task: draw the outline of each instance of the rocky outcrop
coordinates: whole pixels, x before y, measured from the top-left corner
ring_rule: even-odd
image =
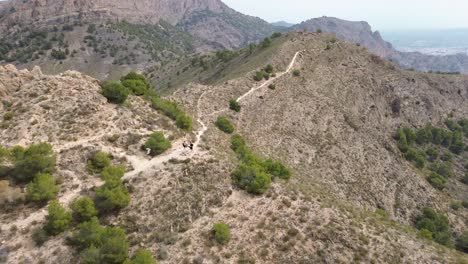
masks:
[[[55,0],[34,0],[30,1],[10,0],[7,4],[15,7],[15,11],[8,14],[1,23],[4,28],[17,24],[24,25],[33,24],[54,24],[58,22],[88,22],[95,23],[111,21],[126,21],[136,24],[157,24],[161,19],[175,26],[181,26],[197,37],[214,43],[221,47],[228,48],[240,47],[248,42],[257,40],[272,32],[274,27],[260,19],[240,14],[227,6],[219,0],[133,0],[129,1],[117,0],[67,0],[63,1]]]
[[[428,55],[416,52],[409,53],[397,51],[392,45],[384,40],[378,31],[374,32],[369,24],[363,21],[357,22],[344,20],[331,17],[322,17],[308,20],[294,26],[293,29],[298,30],[306,30],[312,32],[319,30],[326,32],[333,33],[339,38],[347,41],[365,46],[371,52],[382,57],[395,61],[402,67],[408,69],[414,69],[422,71],[447,72],[457,72],[468,73],[468,55],[464,54],[451,55],[447,56],[438,56]]]

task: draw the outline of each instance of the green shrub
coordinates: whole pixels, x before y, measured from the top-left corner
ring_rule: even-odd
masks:
[[[92,219],[93,217],[97,216],[98,212],[93,201],[88,197],[83,197],[76,199],[71,203],[70,207],[72,211],[72,215],[75,220],[75,221],[80,222],[88,221]]]
[[[149,139],[145,142],[144,147],[151,150],[150,154],[154,156],[158,155],[162,153],[168,149],[171,148],[171,142],[165,138],[163,133],[159,132],[156,132],[151,135]]]
[[[100,175],[101,179],[105,182],[107,186],[111,187],[115,187],[121,184],[122,183],[121,179],[124,175],[125,173],[125,169],[124,167],[119,165],[120,166],[109,166],[103,169]]]
[[[72,238],[72,242],[81,249],[85,249],[80,253],[81,263],[106,263],[113,264],[122,263],[127,259],[129,247],[123,230],[119,228],[104,227],[100,225],[98,219],[94,216],[90,221],[80,224],[77,232],[75,232]]]
[[[232,177],[234,181],[240,188],[245,190],[253,194],[262,194],[266,192],[270,186],[271,182],[271,176],[265,172],[261,167],[257,165],[252,165],[242,164],[232,173]]]
[[[416,149],[412,147],[409,147],[404,155],[406,160],[414,162],[415,166],[421,169],[425,167],[426,161],[426,156],[425,152],[421,152]]]
[[[452,245],[452,239],[451,241],[449,222],[448,218],[444,215],[436,212],[430,208],[424,208],[422,214],[417,219],[416,226],[419,230],[426,229],[432,233],[432,239],[438,243],[443,245],[450,246]]]
[[[146,79],[144,75],[136,73],[137,72],[131,71],[126,75],[121,77],[120,81],[123,82],[129,80],[134,80],[146,82]]]
[[[260,81],[264,79],[264,74],[266,74],[262,71],[258,71],[255,73],[254,80],[256,81]]]
[[[186,131],[190,131],[192,128],[192,119],[188,116],[184,114],[181,114],[177,116],[176,121],[176,126],[181,129]]]
[[[114,211],[119,210],[125,207],[129,204],[130,200],[130,196],[127,188],[122,184],[115,186],[114,187],[114,183],[110,184],[105,183],[103,186],[96,188],[96,206],[100,212],[105,213],[109,213]]]
[[[14,170],[13,174],[14,178],[20,181],[31,181],[36,174],[41,173],[51,173],[55,170],[56,158],[53,152],[51,145],[46,143],[38,143],[40,144],[35,144],[26,149],[19,147],[12,149],[12,155],[14,159]]]
[[[407,143],[407,144],[411,146],[412,145],[416,142],[416,137],[417,139],[416,133],[411,129],[407,127],[403,127],[403,129],[402,130],[405,135]]]
[[[176,121],[176,125],[180,128],[186,130],[191,130],[192,126],[192,121],[177,104],[178,103],[168,101],[160,98],[158,97],[153,96],[151,100],[153,108],[161,112],[173,120]],[[178,118],[180,120],[177,122]]]
[[[102,86],[101,94],[109,100],[109,102],[117,104],[121,104],[125,102],[129,94],[130,94],[130,90],[124,86],[120,83],[114,82],[105,82]]]
[[[422,145],[428,143],[432,141],[432,127],[429,125],[425,126],[427,127],[417,130],[416,135],[416,143],[420,145]]]
[[[458,238],[456,242],[456,248],[461,251],[467,253],[468,253],[468,231],[464,231]]]
[[[273,73],[274,69],[272,65],[270,64],[268,64],[265,68],[264,70],[265,72],[270,74]]]
[[[234,111],[236,112],[240,112],[241,110],[241,106],[236,100],[232,99],[229,102],[229,108]]]
[[[14,116],[13,112],[8,112],[4,114],[3,119],[6,121],[12,120]]]
[[[458,210],[463,208],[463,205],[461,201],[453,201],[450,206],[453,210],[458,211]]]
[[[213,226],[213,234],[214,238],[219,244],[224,245],[228,244],[231,239],[231,235],[229,226],[226,224],[222,222],[218,222],[220,223],[215,223]]]
[[[147,89],[150,89],[147,83],[143,81],[139,80],[129,80],[131,79],[122,81],[122,85],[129,89],[134,94],[138,96],[145,95],[147,91]]]
[[[439,190],[443,190],[445,188],[446,184],[446,180],[440,175],[435,172],[431,172],[429,176],[427,178],[428,182],[435,188]]]
[[[452,163],[448,162],[444,162],[439,166],[438,167],[436,172],[440,175],[446,178],[452,177],[454,175]]]
[[[261,46],[262,48],[266,48],[270,46],[272,42],[270,38],[268,37],[267,37],[261,42]]]
[[[454,132],[457,131],[462,131],[462,128],[458,123],[451,119],[446,119],[444,123],[445,123],[445,124],[450,130]]]
[[[233,133],[235,129],[233,124],[232,124],[230,120],[223,116],[219,116],[221,117],[218,117],[215,123],[216,126],[222,131],[226,133],[231,134]]]
[[[452,141],[449,148],[451,152],[455,153],[456,154],[460,154],[464,151],[465,147],[464,145],[462,133],[459,131],[457,131],[452,134]]]
[[[52,235],[56,235],[61,233],[69,228],[71,223],[72,217],[71,213],[66,211],[58,201],[52,201],[48,208],[48,214],[46,217],[46,223],[44,229],[48,234]]]
[[[88,160],[87,164],[87,168],[94,173],[99,173],[105,168],[111,165],[111,161],[108,154],[104,152],[100,151],[96,153]]]
[[[92,245],[99,246],[101,245],[101,236],[104,230],[104,227],[100,225],[97,217],[92,217],[89,221],[79,224],[78,229],[73,235],[72,242],[80,248],[86,248]]]
[[[149,250],[145,250],[139,249],[132,258],[131,260],[128,260],[123,263],[125,264],[157,264],[156,260],[153,257],[150,251]]]
[[[441,157],[441,160],[448,162],[452,162],[454,157],[453,158],[453,154],[449,152],[445,152]]]
[[[424,229],[419,230],[418,235],[418,237],[427,239],[432,240],[433,238],[433,234],[429,230],[422,228]]]
[[[300,74],[300,70],[296,69],[294,70],[293,71],[293,76],[298,77],[299,77],[301,73]]]
[[[268,87],[269,89],[274,90],[276,89],[276,85],[274,84],[270,84]]]
[[[291,177],[291,173],[289,169],[279,161],[274,161],[270,159],[263,161],[263,164],[262,164],[266,171],[268,173],[274,177],[278,177],[278,178],[287,180]]]
[[[436,160],[437,160],[437,159],[439,155],[439,150],[437,148],[433,147],[429,147],[426,151],[426,156],[427,154],[428,161],[432,162]]]
[[[36,175],[33,181],[27,185],[27,189],[26,196],[28,200],[33,202],[40,203],[44,203],[50,200],[54,199],[60,188],[56,184],[55,179],[49,175],[51,174],[41,173]]]

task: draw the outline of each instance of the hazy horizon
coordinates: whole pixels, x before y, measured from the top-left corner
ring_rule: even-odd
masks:
[[[356,21],[368,21],[374,30],[429,30],[452,29],[468,28],[468,16],[466,16],[466,10],[468,10],[468,1],[458,0],[450,0],[443,2],[439,0],[415,0],[411,1],[395,0],[391,2],[380,0],[356,0],[345,2],[341,0],[316,1],[312,0],[289,0],[286,5],[284,0],[258,0],[254,2],[250,0],[222,0],[228,5],[238,11],[246,14],[259,17],[269,22],[284,21],[295,24],[309,19],[323,16],[336,17],[342,19]]]

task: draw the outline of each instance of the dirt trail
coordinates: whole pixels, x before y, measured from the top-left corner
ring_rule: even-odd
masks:
[[[124,152],[112,154],[125,157],[135,170],[126,173],[123,179],[129,179],[137,176],[144,172],[160,166],[172,159],[186,159],[194,157],[197,154],[201,153],[199,146],[202,137],[208,129],[207,125],[202,120],[203,116],[209,117],[227,110],[228,108],[217,111],[210,114],[204,115],[201,112],[201,102],[203,98],[208,91],[206,91],[198,98],[197,107],[198,117],[197,122],[201,125],[197,133],[193,151],[182,147],[183,139],[178,140],[172,143],[172,148],[162,155],[149,159],[142,155],[129,155]],[[18,228],[22,229],[28,226],[34,221],[40,222],[45,217],[47,210],[44,208],[31,214],[26,218],[17,220],[5,226],[2,225],[2,229],[8,229],[15,224]],[[277,76],[266,81],[259,86],[254,87],[237,99],[236,101],[239,102],[254,92],[264,87],[277,79],[290,72],[293,68],[297,58],[301,51],[297,51],[295,54],[285,72],[277,74]],[[75,189],[61,195],[58,199],[64,206],[68,206],[71,201],[79,195],[81,191],[93,187],[83,184],[75,178],[73,181],[79,186]],[[99,135],[80,141],[67,144],[67,148],[76,146],[82,143],[89,143],[89,141],[104,136],[102,135]],[[94,184],[99,185],[98,179]],[[61,150],[65,149],[63,146]]]

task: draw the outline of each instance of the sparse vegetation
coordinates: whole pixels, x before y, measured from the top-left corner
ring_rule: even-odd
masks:
[[[144,146],[146,149],[150,149],[151,150],[150,154],[154,156],[161,154],[172,146],[169,140],[165,138],[164,134],[161,132],[154,132],[146,142]]]
[[[274,84],[270,84],[268,87],[269,89],[274,90],[276,89],[276,85]]]
[[[289,179],[291,176],[291,171],[279,161],[274,161],[270,159],[263,161],[253,153],[253,152],[246,144],[245,140],[240,135],[236,134],[232,136],[231,143],[231,147],[237,155],[241,162],[241,163],[231,175],[233,180],[238,187],[254,194],[263,194],[269,189],[272,178]]]
[[[232,124],[230,120],[223,116],[219,116],[221,117],[218,117],[215,123],[216,126],[222,131],[228,134],[232,134],[233,133],[235,129],[233,124]]]
[[[232,99],[229,102],[229,108],[234,111],[236,112],[240,112],[241,110],[241,106],[236,100]]]
[[[157,264],[156,260],[153,257],[150,251],[149,250],[139,249],[135,254],[130,260],[127,260],[123,263],[126,264]]]
[[[299,77],[301,73],[300,74],[300,70],[296,69],[294,70],[293,71],[293,76],[298,77]]]
[[[228,225],[222,222],[218,222],[220,223],[215,223],[213,226],[213,234],[214,238],[219,244],[224,245],[228,244],[231,239],[231,235],[230,230]]]
[[[426,237],[430,238],[440,244],[447,246],[452,246],[453,243],[451,238],[448,218],[444,215],[437,212],[430,208],[424,208],[422,214],[417,219],[416,223],[416,227],[422,232],[426,233]]]
[[[448,119],[445,123],[449,130],[441,128],[433,127],[430,123],[420,129],[415,130],[405,127],[398,129],[394,136],[398,143],[398,147],[406,159],[414,164],[417,168],[421,169],[428,168],[430,172],[427,177],[428,182],[435,188],[441,190],[445,188],[448,178],[453,177],[454,173],[453,167],[454,155],[460,155],[466,150],[463,141],[463,132],[465,124],[464,118],[458,122]],[[444,151],[443,148],[449,149],[451,152]],[[429,166],[425,165],[429,162]]]

